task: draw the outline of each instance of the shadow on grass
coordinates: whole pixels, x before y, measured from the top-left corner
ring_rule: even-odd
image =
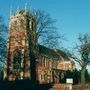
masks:
[[[50,90],[48,89],[52,88],[53,84],[43,84],[33,83],[29,80],[20,80],[18,81],[10,81],[12,82],[6,81],[0,81],[0,90]]]

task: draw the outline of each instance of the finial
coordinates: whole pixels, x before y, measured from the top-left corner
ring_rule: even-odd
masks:
[[[18,0],[18,4],[17,13],[19,13],[19,8],[20,10],[19,4],[19,0]]]
[[[25,3],[25,12],[27,12],[27,3]]]
[[[29,13],[33,12],[32,11],[32,8],[30,4],[31,2],[31,0],[29,0],[29,4],[28,2],[29,6],[28,9],[29,7]]]
[[[36,11],[34,12],[35,16],[37,15]]]
[[[19,6],[18,4],[17,13],[19,13]]]
[[[32,12],[32,7],[30,6],[29,10],[30,8],[30,12]]]
[[[12,6],[10,4],[10,18],[12,14]]]

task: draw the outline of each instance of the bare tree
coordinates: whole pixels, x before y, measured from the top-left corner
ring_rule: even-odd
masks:
[[[81,60],[79,62],[82,68],[81,71],[81,83],[85,83],[85,71],[87,66],[90,62],[90,35],[88,34],[84,34],[86,35],[80,35],[79,37],[80,45],[78,46],[77,44],[77,49],[81,56]]]
[[[35,30],[35,33],[34,31],[32,32],[33,31],[28,32],[29,42],[29,47],[30,53],[29,51],[30,55],[29,53],[30,59],[30,63],[31,67],[30,65],[31,71],[31,78],[32,82],[36,82],[36,60],[38,57],[38,51],[37,53],[38,49],[38,44],[40,44],[50,48],[54,48],[57,47],[58,43],[58,41],[60,38],[61,37],[57,34],[56,29],[55,25],[54,27],[55,21],[49,16],[51,15],[44,13],[46,12],[40,11],[33,11],[32,14],[35,20],[35,28],[34,26]]]
[[[3,20],[3,19],[0,15],[0,62],[4,62],[3,63],[5,62],[6,54],[6,47],[7,35],[7,28],[4,23]]]
[[[50,48],[57,47],[59,39],[60,39],[60,36],[58,35],[56,30],[57,30],[55,26],[54,27],[55,23],[55,20],[52,19],[49,14],[44,13],[46,12],[40,11],[34,11],[30,12],[33,16],[35,20],[35,26],[33,22],[32,24],[32,30],[28,30],[29,28],[29,24],[30,26],[28,19],[27,20],[27,32],[29,44],[29,50],[30,62],[31,76],[31,80],[34,82],[36,82],[36,64],[35,66],[36,60],[38,55],[36,55],[37,53],[35,52],[39,51],[37,49],[37,43],[41,44]]]
[[[55,23],[56,21],[51,18],[49,14],[48,14],[43,11],[37,10],[38,11],[33,11],[33,14],[35,18],[36,22],[36,33],[37,39],[39,43],[40,44],[50,48],[57,48],[59,45],[59,40],[60,40],[62,36],[61,37],[59,33],[58,35],[57,29],[55,25]]]
[[[90,35],[88,34],[81,35],[80,33],[78,40],[79,40],[79,44],[76,45],[75,49],[77,52],[74,52],[74,54],[70,54],[70,52],[68,52],[68,55],[71,57],[80,64],[81,68],[81,83],[84,84],[85,82],[85,73],[87,65],[89,65],[90,63]],[[75,53],[77,53],[77,55],[75,55]]]

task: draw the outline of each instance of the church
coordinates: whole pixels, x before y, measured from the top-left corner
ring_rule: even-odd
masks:
[[[60,83],[60,78],[63,72],[64,71],[69,70],[73,71],[75,67],[75,63],[71,60],[70,59],[64,51],[57,49],[51,49],[41,45],[37,42],[36,33],[36,22],[34,17],[31,13],[26,10],[20,10],[22,11],[17,11],[15,14],[10,16],[9,25],[9,35],[7,47],[7,53],[8,51],[7,58],[7,65],[5,66],[6,70],[5,72],[4,70],[4,77],[3,79],[7,78],[10,81],[17,80],[30,79],[34,73],[32,75],[31,72],[34,72],[34,68],[35,68],[36,76],[36,80],[40,83],[52,83],[52,82],[56,83]],[[32,65],[32,61],[33,61],[35,65]],[[33,55],[35,56],[34,60],[33,57]],[[33,54],[32,56],[32,52]]]

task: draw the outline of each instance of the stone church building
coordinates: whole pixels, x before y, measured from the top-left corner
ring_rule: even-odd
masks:
[[[31,76],[30,71],[31,73],[30,66],[30,49],[35,50],[38,54],[38,56],[35,61],[36,71],[36,78],[39,83],[50,83],[54,82],[56,83],[60,83],[60,79],[62,71],[70,70],[72,71],[75,67],[75,66],[74,62],[70,60],[70,59],[64,51],[56,49],[55,50],[47,48],[47,47],[40,45],[38,43],[36,39],[35,32],[36,34],[36,22],[34,16],[32,15],[28,12],[24,10],[17,12],[13,15],[10,16],[9,27],[9,36],[7,48],[8,53],[7,57],[8,57],[7,61],[7,65],[4,67],[7,68],[5,72],[4,70],[4,79],[7,78],[11,81],[14,80],[30,79]]]

